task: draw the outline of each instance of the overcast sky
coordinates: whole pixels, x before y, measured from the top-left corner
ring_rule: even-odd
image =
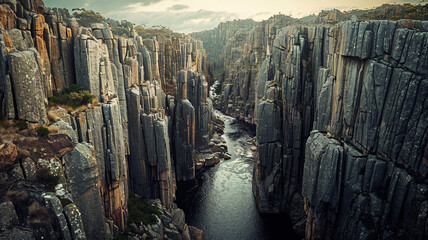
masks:
[[[174,31],[187,33],[214,28],[221,22],[236,19],[241,19],[252,18],[256,20],[262,20],[280,12],[295,17],[301,17],[313,14],[318,14],[320,10],[335,8],[343,10],[371,8],[386,3],[402,3],[407,2],[419,4],[420,0],[309,0],[44,0],[45,4],[50,7],[75,8],[84,8],[93,10],[99,12],[104,16],[119,20],[124,19],[140,25],[144,24],[148,27],[155,25],[162,25],[168,27]]]

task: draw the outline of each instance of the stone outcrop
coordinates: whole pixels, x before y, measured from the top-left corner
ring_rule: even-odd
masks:
[[[212,30],[208,30],[196,33],[192,33],[191,36],[198,39],[202,40],[208,56],[208,60],[212,65],[214,69],[221,69],[227,67],[225,58],[236,59],[240,57],[240,53],[236,53],[232,56],[230,56],[234,47],[245,44],[245,42],[248,37],[248,32],[257,24],[253,20],[249,19],[247,20],[240,20],[232,21],[224,23],[220,23],[218,27]],[[240,42],[236,42],[237,39]]]
[[[131,88],[127,90],[127,94],[129,118],[130,146],[131,154],[129,160],[130,167],[131,189],[134,192],[143,196],[150,196],[159,197],[167,208],[171,209],[174,192],[170,148],[170,141],[168,133],[168,118],[165,114],[165,95],[159,85],[143,85],[139,88]]]
[[[208,146],[209,140],[211,139],[213,130],[212,121],[212,103],[208,96],[208,85],[203,76],[190,70],[188,71],[182,70],[177,81],[177,96],[175,112],[175,123],[176,123],[174,136],[175,140],[175,152],[177,175],[177,181],[194,179],[195,175],[196,162],[197,154],[196,150],[200,150]]]
[[[166,209],[159,199],[154,200],[149,200],[147,203],[159,209],[159,213],[156,217],[157,221],[153,224],[137,224],[133,223],[130,227],[131,231],[128,234],[128,239],[133,238],[166,239],[174,239],[178,240],[182,239],[193,240],[204,240],[204,232],[193,226],[188,226],[185,222],[185,216],[183,210],[176,208],[173,210]]]

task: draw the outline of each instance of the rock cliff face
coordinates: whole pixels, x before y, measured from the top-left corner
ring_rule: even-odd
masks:
[[[177,181],[195,179],[196,157],[196,151],[207,146],[212,136],[213,127],[212,126],[212,103],[208,96],[208,85],[204,77],[191,71],[186,71],[182,70],[177,81],[177,104],[175,112],[176,131],[174,136],[175,140],[175,149],[177,176]]]
[[[116,37],[106,23],[95,23],[83,28],[66,10],[45,8],[43,1],[1,1],[0,48],[0,97],[1,115],[9,119],[18,119],[37,124],[53,124],[59,133],[67,135],[76,145],[72,151],[62,159],[65,192],[69,194],[71,201],[81,214],[80,231],[84,230],[79,236],[70,231],[72,239],[107,239],[125,229],[128,212],[127,208],[128,192],[131,191],[146,198],[158,198],[166,209],[172,211],[175,192],[175,166],[188,165],[194,169],[194,155],[173,155],[177,146],[190,143],[186,137],[174,142],[169,141],[176,131],[182,131],[185,124],[193,133],[193,142],[189,146],[190,152],[208,143],[212,134],[211,117],[212,104],[207,99],[207,84],[197,72],[208,72],[208,64],[202,42],[185,35],[163,36],[148,39],[144,39],[134,32],[131,37]],[[72,84],[80,84],[96,96],[95,101],[84,108],[69,112],[62,108],[47,111],[47,98],[57,91]],[[177,105],[173,96],[167,96],[164,91],[167,84],[174,85],[180,69],[185,70],[189,77],[186,98],[177,98]],[[186,101],[189,108],[193,110],[193,125],[183,122],[187,116],[177,114],[183,111],[181,101]],[[178,180],[193,179],[194,174],[188,177],[179,176]],[[56,199],[68,199],[57,194]]]
[[[287,27],[280,30],[274,42],[273,54],[267,57],[258,75],[256,96],[257,132],[258,151],[254,172],[254,193],[261,212],[275,212],[286,211],[290,213],[296,229],[302,232],[304,224],[303,203],[306,214],[306,228],[305,235],[307,239],[360,238],[398,238],[409,237],[423,240],[427,235],[424,225],[427,220],[426,211],[427,165],[426,161],[428,136],[426,132],[428,125],[426,121],[427,103],[427,58],[425,54],[427,41],[426,22],[422,22],[419,29],[409,29],[401,22],[378,21],[362,22],[352,22],[348,21],[332,27]]]
[[[255,101],[255,89],[256,77],[267,54],[271,53],[277,29],[278,29],[292,22],[292,18],[284,15],[276,15],[265,21],[257,22],[247,20],[228,22],[220,24],[216,29],[192,34],[195,38],[202,39],[207,50],[209,60],[213,62],[213,70],[219,72],[224,71],[224,78],[219,86],[221,94],[214,103],[215,107],[232,116],[250,123],[255,123],[254,115]]]
[[[313,27],[291,26],[281,27],[288,23],[274,17],[268,21],[260,23],[250,31],[246,26],[242,30],[250,33],[239,47],[241,57],[234,57],[233,51],[223,54],[214,53],[217,61],[237,64],[225,64],[222,86],[214,105],[223,111],[242,120],[257,124],[257,150],[253,179],[253,191],[260,211],[268,213],[289,212],[296,232],[308,239],[362,238],[427,238],[426,225],[427,153],[426,112],[427,44],[428,23],[423,21],[346,21],[334,26]],[[208,35],[216,37],[216,31],[192,34],[205,40]],[[239,42],[231,36],[229,45]]]

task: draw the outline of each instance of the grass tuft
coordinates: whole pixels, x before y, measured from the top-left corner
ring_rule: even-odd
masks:
[[[49,135],[49,129],[42,126],[38,127],[36,131],[37,131],[37,133],[40,137],[44,137]]]
[[[130,224],[134,223],[138,225],[141,221],[144,225],[151,225],[156,223],[157,222],[156,215],[160,215],[161,213],[157,206],[151,204],[146,200],[136,196],[134,194],[130,194],[128,202],[128,209],[129,213],[128,220],[128,224]]]
[[[15,126],[21,131],[27,129],[28,129],[28,123],[25,121],[21,120],[17,120],[16,122],[15,120]]]

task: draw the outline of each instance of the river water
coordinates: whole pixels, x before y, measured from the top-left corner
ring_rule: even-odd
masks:
[[[287,217],[275,215],[263,216],[258,212],[252,192],[252,176],[254,160],[253,156],[251,139],[255,136],[255,131],[254,127],[236,120],[217,111],[214,113],[225,122],[225,128],[223,137],[226,141],[229,153],[233,156],[230,160],[223,160],[214,167],[204,169],[198,173],[195,181],[188,183],[179,185],[179,192],[177,192],[177,205],[184,210],[186,217],[186,222],[190,225],[195,226],[205,231],[205,240],[248,240],[259,239],[263,240],[274,239],[296,239],[292,231],[290,222],[286,221]]]

